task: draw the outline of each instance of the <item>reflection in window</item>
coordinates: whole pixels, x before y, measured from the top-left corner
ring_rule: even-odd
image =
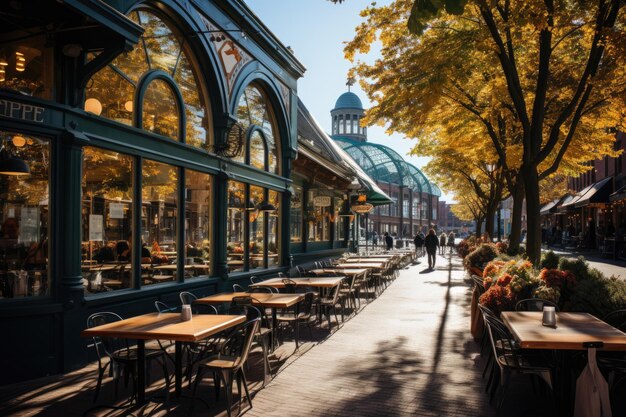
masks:
[[[248,211],[249,227],[249,246],[250,250],[249,261],[250,270],[264,267],[264,249],[265,227],[263,215],[263,212],[259,211],[257,206],[257,209]],[[264,201],[264,192],[263,188],[255,186],[250,186],[250,198],[257,205]]]
[[[324,207],[316,206],[311,203],[309,206],[307,221],[309,227],[308,240],[313,242],[330,241],[330,207]],[[315,191],[309,191],[309,201],[313,201],[315,195]]]
[[[143,116],[142,114],[143,129],[178,141],[179,113],[174,95],[170,87],[164,80],[156,79],[150,83],[145,92],[143,106]]]
[[[334,207],[334,214],[333,218],[335,226],[335,241],[344,241],[345,225],[345,217],[340,217],[339,214],[343,204],[343,198],[335,198],[334,201],[335,202]]]
[[[133,194],[132,187],[133,157],[92,147],[84,147],[83,152],[82,204],[82,269],[86,294],[132,287],[131,249],[132,245],[131,232],[133,203],[132,198]]]
[[[267,143],[267,159],[267,171],[279,174],[278,156],[279,158],[278,148],[276,141],[276,136],[274,118],[267,97],[255,85],[250,85],[244,91],[239,100],[237,111],[237,117],[239,122],[244,129],[254,126],[260,127]],[[233,159],[240,162],[244,162],[245,158],[241,156]],[[249,162],[252,163],[252,155]]]
[[[268,267],[279,265],[278,237],[278,229],[279,209],[280,203],[279,199],[280,195],[277,191],[269,190],[268,195],[268,202],[275,207],[277,211],[271,212],[266,212],[265,215],[267,219],[267,235],[268,249],[267,247]]]
[[[5,298],[33,297],[50,295],[50,287],[48,269],[49,250],[48,239],[49,211],[49,159],[50,153],[48,141],[38,138],[0,131],[0,143],[11,155],[24,161],[30,169],[30,174],[17,175],[0,172],[0,299]]]
[[[178,181],[177,168],[155,161],[145,160],[142,169],[142,212],[141,229],[142,247],[148,250],[142,249],[142,265],[153,263],[160,266],[153,267],[144,266],[145,270],[142,271],[142,285],[148,285],[168,281],[175,280],[177,275],[175,265],[177,250],[176,246],[177,228],[177,187]]]
[[[53,83],[53,47],[46,45],[46,36],[24,36],[24,32],[16,33],[3,33],[3,39],[8,40],[8,43],[4,43],[0,47],[0,88],[15,90],[25,95],[47,99],[52,99]],[[12,39],[19,39],[19,41],[9,41]],[[37,33],[42,33],[37,29]]]
[[[259,131],[254,131],[251,136],[249,142],[249,164],[254,167],[263,170],[265,169],[265,143],[262,136]]]
[[[229,272],[245,271],[247,266],[249,270],[264,268],[279,264],[278,220],[278,209],[280,202],[280,193],[262,188],[234,181],[229,181],[228,190],[227,258]],[[272,204],[277,210],[273,212],[261,209],[269,209]]]
[[[194,146],[207,147],[210,123],[208,106],[203,93],[192,54],[182,35],[151,11],[145,10],[137,10],[130,13],[128,17],[145,29],[144,34],[133,50],[120,55],[107,67],[98,72],[89,82],[86,89],[85,109],[101,116],[127,124],[132,124],[135,107],[133,100],[135,89],[140,79],[147,71],[159,69],[164,71],[174,79],[182,95],[186,114],[186,135],[185,142]],[[171,91],[166,91],[157,84],[154,91],[147,91],[154,96],[148,100],[157,112],[161,93],[167,101],[160,105],[169,106],[164,113],[150,113],[159,120],[152,121],[144,117],[144,129],[178,140],[178,122],[180,114],[173,118],[171,115],[182,110],[171,106]]]
[[[290,241],[294,243],[302,242],[302,233],[303,193],[302,188],[295,186],[294,189],[294,193],[291,199],[290,222]]]
[[[210,247],[210,225],[211,179],[210,175],[189,170],[185,170],[185,193],[186,197],[185,222],[186,265],[191,265],[196,275],[209,275]]]
[[[245,243],[244,234],[244,215],[251,211],[252,207],[247,207],[245,184],[233,181],[229,181],[228,186],[228,205],[227,228],[227,260],[228,268],[230,272],[244,271],[244,247]]]

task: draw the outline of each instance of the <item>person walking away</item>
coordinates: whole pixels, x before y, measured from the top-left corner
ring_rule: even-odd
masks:
[[[429,269],[434,269],[436,261],[437,249],[439,245],[439,240],[436,235],[434,229],[430,229],[427,236],[425,237],[424,244],[427,253],[428,259]]]
[[[447,234],[446,236],[445,232],[442,232],[439,238],[439,251],[440,255],[444,255],[446,244]]]
[[[424,240],[421,234],[417,233],[414,238],[414,240],[416,256],[418,258],[422,255]]]
[[[420,229],[419,235],[421,238],[423,243],[424,241],[425,243],[425,235]],[[420,256],[424,256],[425,254],[425,250],[424,245],[422,245],[420,253]]]
[[[386,249],[389,251],[393,249],[393,237],[387,232],[384,233],[384,238],[386,246]]]
[[[450,231],[447,238],[447,242],[450,249],[450,250],[451,255],[454,251],[455,245],[455,235],[453,231]]]
[[[372,242],[373,246],[377,246],[378,244],[378,235],[376,231],[373,231],[372,236]]]

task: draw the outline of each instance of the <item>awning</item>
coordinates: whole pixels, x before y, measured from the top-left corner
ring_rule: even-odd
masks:
[[[626,185],[624,185],[615,192],[610,195],[609,197],[609,201],[612,202],[618,201],[624,199],[626,199]]]
[[[562,198],[558,199],[556,199],[544,205],[540,210],[540,214],[541,216],[550,214],[555,212],[559,203],[564,199]]]
[[[560,213],[566,213],[570,210],[575,208],[574,204],[578,199],[581,195],[579,192],[578,194],[566,196],[559,207],[557,208],[557,212]],[[585,189],[580,192],[585,191],[588,189]]]
[[[602,203],[606,204],[609,203],[609,196],[613,190],[613,177],[609,177],[595,183],[590,186],[589,190],[578,199],[575,203],[575,207],[578,208],[586,206],[590,204],[597,203]]]

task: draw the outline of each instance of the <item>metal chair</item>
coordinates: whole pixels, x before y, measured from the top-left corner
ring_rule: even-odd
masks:
[[[218,314],[218,310],[215,306],[208,304],[199,304],[193,303],[199,298],[190,292],[184,291],[179,293],[179,297],[182,305],[192,305],[192,314]]]
[[[233,287],[233,292],[246,292],[246,289],[242,286],[238,284],[233,284],[232,289]]]
[[[516,311],[542,311],[544,306],[551,306],[555,307],[555,311],[559,312],[559,307],[553,302],[548,300],[536,298],[531,298],[529,299],[524,299],[517,302],[515,308]]]
[[[327,297],[320,299],[319,303],[320,311],[320,315],[325,315],[328,321],[329,331],[331,330],[331,320],[330,316],[331,310],[334,315],[338,325],[339,323],[336,311],[336,307],[339,302],[340,290],[339,291],[340,286],[335,286],[330,292]]]
[[[191,406],[190,415],[193,411],[198,386],[204,373],[208,372],[212,372],[215,385],[216,398],[219,398],[219,393],[222,383],[226,392],[227,402],[227,415],[231,417],[232,397],[232,384],[235,379],[237,380],[238,390],[241,396],[241,387],[242,383],[245,391],[245,396],[250,406],[252,405],[244,370],[244,365],[247,361],[254,337],[257,335],[260,322],[260,318],[256,318],[236,328],[229,336],[222,345],[218,354],[206,359],[199,365],[193,390],[193,397],[194,401]],[[240,400],[238,416],[241,414],[241,402]]]
[[[130,402],[137,396],[137,348],[129,346],[127,339],[122,339],[111,337],[92,337],[98,361],[98,379],[93,402],[96,402],[101,388],[103,376],[108,366],[110,375],[114,377],[115,395],[117,397],[118,377],[117,370],[119,366],[127,384],[129,375],[132,379],[133,391],[129,401]],[[87,320],[87,328],[91,328],[123,320],[122,317],[112,312],[98,312],[90,315]],[[146,369],[149,377],[150,364],[152,360],[160,358],[166,384],[166,393],[169,393],[169,377],[165,363],[163,350],[159,349],[151,349],[145,348]],[[103,362],[105,357],[109,357],[109,361],[105,364]]]
[[[314,299],[316,295],[314,292],[308,292],[304,295],[304,299],[300,302],[297,309],[290,312],[285,312],[281,313],[276,316],[277,322],[277,330],[282,336],[281,325],[291,325],[294,330],[296,349],[299,347],[299,327],[302,323],[307,326],[309,330],[311,338],[313,338],[311,326],[311,312]]]

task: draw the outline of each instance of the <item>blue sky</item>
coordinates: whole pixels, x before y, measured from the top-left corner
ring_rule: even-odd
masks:
[[[351,65],[344,57],[343,51],[344,43],[352,39],[355,27],[361,22],[360,11],[370,4],[372,0],[348,0],[341,4],[334,4],[326,0],[245,0],[248,6],[281,41],[285,45],[291,47],[299,60],[307,69],[305,75],[298,82],[298,95],[323,128],[330,133],[330,111],[339,95],[347,91],[346,82],[347,73]],[[404,138],[400,135],[386,135],[383,127],[371,126],[368,130],[368,141],[383,144],[394,149],[408,161],[421,168],[428,162],[426,158],[406,155],[414,145],[414,141]],[[364,94],[356,84],[352,89],[361,99],[366,109],[370,104]],[[382,0],[376,4],[388,4],[390,0]],[[444,194],[444,199],[449,201],[453,199]]]

